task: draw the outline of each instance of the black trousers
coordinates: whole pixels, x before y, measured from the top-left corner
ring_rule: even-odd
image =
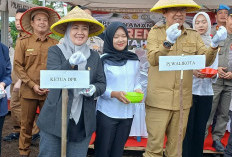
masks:
[[[1,157],[1,146],[2,132],[4,122],[5,116],[0,116],[0,157]]]
[[[97,111],[97,128],[96,132],[95,149],[95,156],[98,157],[122,157],[123,155],[124,146],[129,136],[133,119],[134,118],[124,119],[119,119],[111,118],[105,115],[99,111]]]
[[[185,137],[183,143],[183,150],[182,157],[203,157],[203,151],[205,132],[206,126],[208,119],[210,115],[212,104],[213,96],[203,96],[193,95],[193,104],[190,110],[190,111],[187,128]]]

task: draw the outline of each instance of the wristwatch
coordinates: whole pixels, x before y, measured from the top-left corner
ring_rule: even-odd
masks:
[[[170,49],[172,45],[173,47],[174,44],[166,40],[166,41],[163,42],[163,46],[166,48]]]

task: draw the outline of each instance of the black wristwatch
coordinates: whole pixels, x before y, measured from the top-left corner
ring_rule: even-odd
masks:
[[[171,46],[175,45],[170,42],[166,40],[166,41],[163,42],[163,46],[166,48],[170,49],[171,47]]]

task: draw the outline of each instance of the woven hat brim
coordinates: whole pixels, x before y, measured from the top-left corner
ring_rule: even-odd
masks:
[[[28,34],[33,34],[33,29],[31,25],[31,13],[36,10],[44,10],[48,13],[49,17],[49,27],[59,20],[60,18],[59,14],[57,12],[50,8],[44,7],[34,7],[30,9],[25,12],[22,16],[20,20],[20,24],[22,28],[22,30]],[[50,34],[53,32],[49,31],[48,34]]]
[[[104,25],[97,21],[98,20],[84,19],[79,18],[77,19],[71,19],[61,20],[55,23],[50,27],[52,28],[50,28],[53,33],[62,37],[64,36],[68,23],[73,22],[87,22],[89,25],[89,37],[96,36],[100,34],[104,31]]]
[[[186,12],[191,12],[196,11],[200,9],[200,6],[199,5],[185,4],[178,4],[174,5],[166,5],[158,7],[154,7],[151,9],[150,10],[151,12],[162,13],[163,13],[163,9],[171,8],[176,7],[186,7],[186,9],[187,7]]]

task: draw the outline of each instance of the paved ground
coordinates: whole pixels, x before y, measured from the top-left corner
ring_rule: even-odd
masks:
[[[6,142],[2,141],[2,157],[19,157],[18,146],[18,141],[8,142]],[[12,127],[10,119],[10,115],[9,115],[7,116],[6,117],[5,122],[3,130],[3,137],[7,135],[12,131],[11,129]],[[143,151],[125,151],[123,157],[142,157]],[[31,147],[31,152],[30,157],[37,157],[39,150],[39,140],[37,140]],[[204,154],[204,157],[223,157],[223,155],[219,156],[221,155],[208,154]],[[93,157],[94,155],[94,149],[89,149],[88,153],[88,157]]]

